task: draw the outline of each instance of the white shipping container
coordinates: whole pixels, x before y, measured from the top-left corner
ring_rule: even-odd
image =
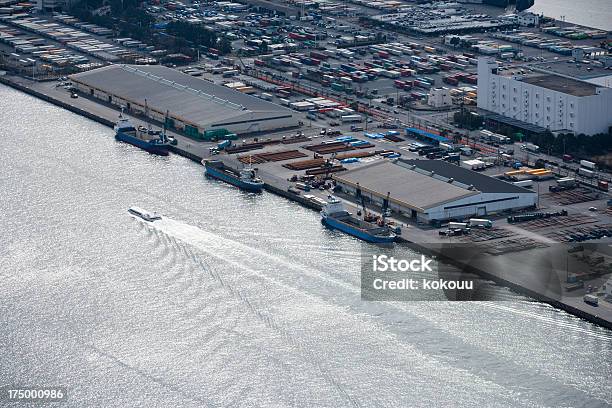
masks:
[[[471,220],[470,218],[468,223],[469,227],[475,227],[492,228],[493,224],[494,223],[490,220],[484,219],[480,219],[472,218]]]
[[[596,166],[594,162],[592,162],[585,160],[581,160],[580,162],[580,166],[591,170],[595,170]]]
[[[565,186],[563,187],[570,186],[574,186],[577,184],[575,179],[574,178],[566,177],[567,178],[562,178],[557,180],[557,184],[560,186]]]
[[[514,184],[514,185],[525,188],[529,188],[533,187],[533,180],[529,179],[530,180],[524,180],[512,183]]]
[[[345,115],[341,116],[341,120],[343,123],[352,122],[361,122],[362,120],[362,116],[358,114],[354,114],[356,115]]]
[[[453,222],[449,222],[449,223],[448,227],[451,229],[466,229],[468,228],[468,224],[467,223]]]

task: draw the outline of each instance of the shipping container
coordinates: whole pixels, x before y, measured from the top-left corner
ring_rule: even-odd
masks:
[[[596,166],[594,162],[592,162],[585,160],[580,160],[580,166],[587,169],[591,170],[595,170],[596,168]]]
[[[445,77],[443,78],[443,82],[444,82],[451,85],[457,86],[459,83],[458,79],[455,77]]]
[[[609,190],[609,186],[607,181],[599,180],[598,183],[598,189],[602,190],[603,191],[607,191]]]
[[[562,178],[557,180],[557,185],[564,187],[574,187],[578,184],[577,183],[575,178],[565,177],[567,178]]]
[[[533,180],[529,179],[530,180],[525,180],[514,182],[513,184],[517,186],[525,188],[532,188],[534,183]]]
[[[493,226],[493,221],[487,219],[483,219],[471,218],[468,222],[468,226],[471,228],[492,228]]]
[[[358,114],[353,114],[355,115],[343,115],[341,116],[341,120],[343,123],[352,122],[361,122],[362,120],[362,116]]]
[[[344,91],[344,85],[340,83],[331,83],[331,89],[338,91]]]
[[[468,223],[454,222],[449,222],[448,227],[451,229],[461,229],[463,230],[468,228]]]
[[[539,151],[539,146],[536,145],[531,143],[527,143],[522,146],[524,146],[524,150],[526,150],[533,153],[538,153]]]
[[[222,77],[225,78],[234,76],[238,74],[240,72],[236,70],[227,70],[222,73]]]

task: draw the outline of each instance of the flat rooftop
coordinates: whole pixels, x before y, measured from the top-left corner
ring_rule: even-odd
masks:
[[[354,186],[358,183],[363,191],[383,197],[389,192],[391,201],[406,207],[422,211],[446,203],[479,194],[479,192],[456,186],[444,181],[385,160],[367,165],[332,176],[336,181]]]
[[[292,111],[283,107],[223,86],[217,85],[205,80],[191,76],[170,68],[158,65],[145,66],[135,65],[111,65],[101,68],[72,75],[72,80],[128,101],[142,105],[146,99],[149,108],[162,113],[169,111],[171,116],[192,124],[207,125],[213,123],[218,126],[280,118],[293,118]]]
[[[532,75],[522,78],[521,81],[534,85],[575,96],[588,96],[595,95],[596,93],[597,86],[593,84],[553,74],[544,74],[540,75]]]
[[[536,71],[542,71],[545,73],[558,74],[575,78],[581,80],[585,80],[610,75],[611,72],[603,67],[597,66],[590,60],[588,64],[580,61],[576,62],[569,60],[561,60],[557,61],[531,65]]]
[[[413,165],[423,170],[429,171],[446,178],[451,178],[458,182],[467,185],[472,185],[476,189],[484,193],[534,193],[532,191],[481,173],[440,160],[421,160],[417,159],[411,160],[405,160],[401,159],[399,161],[408,165]]]

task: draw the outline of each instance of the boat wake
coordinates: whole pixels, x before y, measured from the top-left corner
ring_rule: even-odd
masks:
[[[306,268],[302,266],[297,266],[282,258],[269,255],[264,252],[237,242],[203,230],[194,226],[164,217],[163,219],[152,223],[142,223],[170,247],[175,248],[177,252],[182,254],[186,260],[196,265],[200,271],[208,271],[211,278],[233,298],[241,303],[244,309],[266,327],[280,334],[285,342],[300,349],[305,362],[314,366],[324,379],[331,386],[353,407],[359,407],[358,402],[336,381],[334,377],[323,365],[324,363],[313,354],[311,345],[296,337],[279,325],[272,314],[250,300],[249,296],[227,277],[228,271],[224,268],[223,276],[210,262],[202,261],[202,255],[212,256],[218,260],[249,274],[269,281],[285,289],[295,291],[303,296],[308,295],[276,279],[271,278],[262,270],[258,270],[257,265],[274,263],[306,272]],[[235,259],[237,251],[252,261],[248,262],[241,262]],[[201,280],[198,285],[201,288],[206,284]],[[349,287],[346,283],[337,280],[337,283]],[[229,311],[223,310],[221,314],[227,316]],[[204,254],[196,253],[191,247],[195,248]],[[189,245],[180,245],[181,242]]]

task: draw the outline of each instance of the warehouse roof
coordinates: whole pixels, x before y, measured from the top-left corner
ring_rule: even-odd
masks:
[[[545,75],[540,75],[528,76],[522,79],[521,81],[555,91],[575,96],[586,96],[595,95],[597,87],[593,84],[587,82],[552,74],[547,74]]]
[[[456,181],[465,185],[472,185],[475,189],[485,193],[533,193],[532,191],[498,179],[474,171],[442,160],[403,160],[402,158],[401,162],[409,165],[413,165],[420,169],[431,172],[446,178],[452,178]]]
[[[192,124],[208,126],[212,125],[221,127],[239,123],[278,118],[292,118],[292,111],[283,107],[201,79],[185,74],[173,69],[158,65],[147,66],[127,65],[112,65],[70,76],[72,80],[120,98],[142,105],[146,99],[150,109],[163,113],[167,111],[174,117]]]
[[[478,191],[468,189],[453,185],[441,180],[396,164],[389,161],[380,161],[339,174],[333,176],[336,181],[354,186],[358,183],[363,191],[383,197],[390,191],[390,201],[421,211],[443,204],[478,194]]]

